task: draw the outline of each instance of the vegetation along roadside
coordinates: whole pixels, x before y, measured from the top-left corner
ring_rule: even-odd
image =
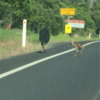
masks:
[[[24,49],[22,46],[22,31],[17,29],[10,30],[6,30],[0,29],[0,59],[6,58],[9,57],[23,54],[36,51],[37,50],[41,50],[41,46],[39,41],[38,34],[32,33],[29,34],[31,35],[27,35],[26,43],[26,47]],[[69,37],[68,38],[67,34],[62,34],[55,36],[51,35],[51,37],[50,41],[46,47],[47,48],[51,48],[47,46],[49,46],[49,43],[53,45],[54,43],[65,42],[69,42],[70,40],[79,41],[91,41],[98,40],[99,38],[98,36],[89,38],[88,36],[86,37],[79,36],[74,34],[73,36]]]
[[[71,41],[69,40],[71,39],[75,41],[96,40],[100,39],[99,38],[100,28],[100,0],[43,0],[45,1],[37,0],[25,0],[22,2],[23,1],[9,0],[1,0],[0,3],[0,59],[13,56],[30,52],[37,50],[41,50],[41,46],[38,37],[39,30],[45,25],[47,25],[48,29],[49,29],[51,38],[50,39],[50,43],[67,41]],[[75,8],[75,15],[73,16],[69,16],[70,19],[83,20],[85,21],[85,26],[82,30],[73,27],[72,32],[69,36],[65,35],[64,30],[66,22],[65,21],[67,18],[66,14],[65,16],[60,15],[60,8]],[[27,19],[27,43],[25,48],[22,48],[22,23],[23,19]],[[91,32],[91,39],[89,39],[89,35]],[[48,44],[47,47],[48,49]]]

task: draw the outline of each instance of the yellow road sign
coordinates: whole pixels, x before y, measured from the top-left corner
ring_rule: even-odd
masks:
[[[72,32],[72,28],[71,25],[65,25],[65,33],[71,33]]]
[[[75,15],[75,8],[61,8],[60,10],[60,14],[63,15]]]

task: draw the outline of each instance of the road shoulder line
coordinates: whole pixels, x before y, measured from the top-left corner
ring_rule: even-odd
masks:
[[[4,73],[0,74],[0,79],[1,79],[15,73],[30,67],[37,64],[50,59],[56,57],[70,52],[75,50],[75,48],[68,50],[54,55],[41,59],[30,63],[19,67],[15,69],[8,71]],[[100,41],[93,41],[95,42],[91,42],[83,45],[84,47],[97,42],[100,42]]]

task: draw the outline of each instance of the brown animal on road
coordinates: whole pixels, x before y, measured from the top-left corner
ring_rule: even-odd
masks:
[[[84,48],[82,44],[78,43],[75,43],[71,40],[70,39],[71,44],[75,47],[76,51],[76,55],[75,53],[74,57],[77,56],[78,51],[81,50],[80,53],[81,55],[82,53]]]

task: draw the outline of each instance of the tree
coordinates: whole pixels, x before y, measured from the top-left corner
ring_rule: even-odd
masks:
[[[11,24],[12,23],[13,11],[12,7],[11,6],[8,2],[4,2],[0,1],[0,23],[1,21],[0,26],[1,26],[6,28],[9,23]]]
[[[70,8],[74,8],[76,9],[76,13],[73,17],[73,19],[76,19],[85,20],[85,30],[89,28],[90,29],[94,29],[92,28],[98,27],[98,26],[100,22],[100,17],[99,19],[100,13],[100,0],[98,0],[94,2],[92,7],[90,9],[89,4],[89,0],[43,0],[45,1],[39,0],[5,0],[1,0],[0,3],[0,26],[6,28],[7,24],[9,24],[9,22],[12,26],[12,28],[22,28],[22,23],[23,19],[27,19],[28,24],[27,26],[28,30],[35,31],[33,32],[38,33],[42,26],[47,25],[49,30],[51,30],[51,32],[53,35],[57,35],[58,34],[62,31],[64,31],[64,27],[65,23],[64,21],[66,18],[66,16],[64,16],[60,15],[60,8],[64,8],[68,7]]]

